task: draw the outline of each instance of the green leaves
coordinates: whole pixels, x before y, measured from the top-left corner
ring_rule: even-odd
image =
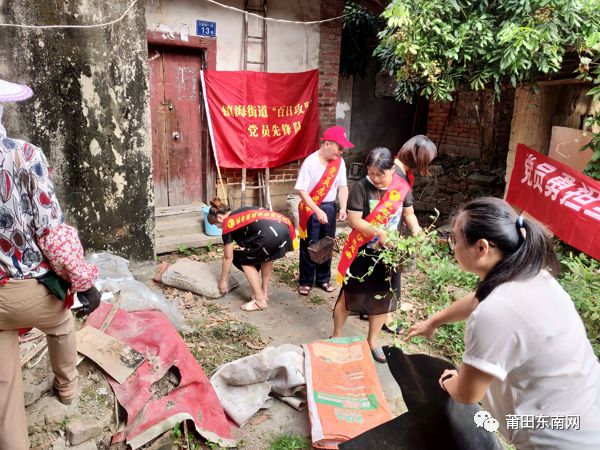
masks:
[[[600,357],[600,303],[597,298],[597,293],[600,292],[600,263],[582,253],[575,256],[571,254],[565,257],[561,258],[561,265],[567,269],[562,271],[559,281],[562,286],[570,295],[584,323],[589,338],[595,351],[596,355]]]
[[[386,68],[396,73],[399,85],[396,94],[400,100],[412,102],[414,95],[422,95],[435,100],[449,100],[455,90],[463,88],[478,90],[493,85],[497,88],[506,81],[514,85],[520,82],[532,80],[536,75],[559,71],[565,50],[584,46],[600,51],[600,0],[507,0],[498,2],[484,1],[472,2],[457,0],[442,2],[435,0],[393,0],[383,13],[388,25],[379,35],[380,41],[374,53]],[[428,69],[434,62],[439,64],[440,72],[433,77]]]

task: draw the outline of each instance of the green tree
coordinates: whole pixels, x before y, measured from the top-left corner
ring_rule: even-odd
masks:
[[[520,81],[533,79],[537,75],[559,72],[566,51],[588,52],[588,37],[598,32],[600,21],[600,0],[538,0],[477,1],[457,0],[446,1],[430,0],[393,0],[383,13],[388,25],[380,34],[380,43],[375,52],[387,69],[395,72],[398,82],[397,97],[409,102],[418,94],[440,101],[449,101],[457,89],[466,88],[476,90],[492,85],[498,94],[502,84],[507,82],[514,86]]]
[[[350,1],[345,3],[344,10],[340,62],[340,72],[343,76],[348,77],[356,74],[362,77],[366,75],[370,55],[377,44],[377,34],[385,27],[385,20],[378,15],[371,12],[354,2]]]
[[[398,99],[409,102],[418,94],[437,101],[450,101],[457,90],[466,89],[477,91],[491,86],[499,97],[502,85],[509,84],[514,87],[522,81],[530,81],[559,72],[565,53],[580,58],[579,76],[597,84],[588,94],[600,99],[600,72],[598,68],[600,49],[600,0],[507,0],[503,1],[433,0],[392,0],[382,15],[387,21],[387,27],[379,34],[380,42],[374,53],[386,68],[395,74],[398,82],[396,93]],[[595,134],[591,146],[594,151],[594,160],[586,170],[589,175],[600,180],[600,135]],[[586,126],[600,125],[600,112],[587,119]]]
[[[600,103],[600,32],[596,31],[587,37],[586,42],[586,50],[581,52],[579,69],[580,73],[579,78],[593,82],[595,85],[587,94],[593,97],[594,102]],[[590,148],[594,152],[591,160],[584,170],[584,173],[597,180],[600,180],[600,132],[593,133],[592,139],[589,144],[582,149]],[[588,128],[593,128],[600,129],[600,109],[597,109],[590,117],[586,118],[584,126]]]

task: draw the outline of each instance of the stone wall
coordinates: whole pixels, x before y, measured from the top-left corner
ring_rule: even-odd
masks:
[[[415,202],[414,207],[422,225],[430,222],[429,216],[437,210],[441,213],[436,225],[442,225],[448,222],[449,218],[459,205],[467,201],[478,197],[487,196],[502,197],[504,185],[503,180],[504,168],[500,167],[493,169],[484,170],[478,160],[469,158],[446,155],[440,155],[431,166],[432,176],[426,177],[416,176],[413,191]]]
[[[109,27],[80,29],[52,29],[0,28],[0,78],[29,84],[34,92],[34,98],[10,108],[5,113],[7,130],[10,136],[29,140],[43,149],[52,167],[56,191],[67,221],[77,227],[85,247],[91,251],[107,250],[135,259],[143,260],[154,258],[153,233],[154,227],[151,170],[151,149],[148,131],[150,127],[147,88],[147,55],[144,2],[138,2],[122,21]],[[52,24],[92,24],[110,21],[119,17],[132,2],[125,0],[109,2],[97,0],[34,0],[22,1],[0,0],[0,21],[8,23],[47,25]]]

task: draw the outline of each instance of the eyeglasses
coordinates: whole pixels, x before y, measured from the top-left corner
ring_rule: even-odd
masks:
[[[454,253],[455,248],[457,242],[456,237],[452,232],[448,235],[447,242],[450,253]],[[494,248],[496,247],[496,243],[487,240],[489,247]]]
[[[448,246],[451,253],[455,251],[454,250],[456,245],[456,238],[454,234],[452,233],[451,232],[448,236],[447,241]]]

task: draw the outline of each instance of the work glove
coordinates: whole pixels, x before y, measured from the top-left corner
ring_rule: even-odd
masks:
[[[79,318],[86,316],[93,312],[100,304],[101,296],[100,292],[93,286],[91,288],[85,291],[77,293],[77,297],[79,301],[82,305],[82,307],[77,309],[75,316]]]

